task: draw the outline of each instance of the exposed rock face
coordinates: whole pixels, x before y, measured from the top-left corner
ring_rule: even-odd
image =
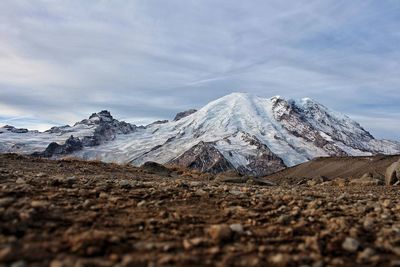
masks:
[[[134,132],[138,127],[135,125],[130,124],[123,121],[119,121],[113,118],[109,111],[104,110],[98,113],[93,113],[89,118],[77,123],[72,127],[69,126],[53,127],[45,132],[51,134],[58,134],[73,133],[75,129],[83,126],[90,127],[94,127],[94,130],[91,135],[87,135],[80,138],[75,138],[72,136],[66,140],[64,145],[60,145],[55,142],[50,143],[44,152],[40,153],[35,153],[32,155],[50,157],[69,154],[80,150],[84,147],[90,147],[97,146],[107,141],[114,140],[118,134],[126,134]]]
[[[124,121],[119,121],[113,118],[110,112],[106,110],[104,110],[98,113],[93,113],[89,118],[75,124],[75,126],[80,124],[87,125],[98,125],[97,129],[96,127],[97,135],[102,136],[102,139],[106,141],[113,140],[116,134],[126,134],[130,133],[134,131],[138,128],[136,125],[133,125]]]
[[[194,113],[198,111],[195,109],[191,109],[181,112],[177,113],[173,121],[177,121]]]
[[[234,168],[215,147],[213,143],[200,142],[196,145],[181,155],[169,162],[168,165],[176,165],[181,166],[192,169],[198,170],[202,172],[217,173],[226,171],[235,169]]]
[[[400,159],[399,161],[392,164],[387,168],[385,177],[385,181],[386,185],[392,185],[399,181],[400,181]]]
[[[49,158],[55,156],[66,155],[71,153],[82,149],[83,145],[80,139],[79,138],[75,138],[71,135],[66,141],[65,144],[61,145],[55,142],[50,143],[44,152],[37,153],[33,153],[34,156],[46,157]]]
[[[169,122],[168,120],[158,120],[146,126],[147,127],[149,127],[155,125],[165,124]]]
[[[320,131],[317,130],[309,123],[304,115],[304,112],[300,108],[296,106],[295,102],[289,101],[279,98],[272,98],[274,114],[275,119],[281,123],[281,125],[293,135],[297,137],[301,137],[309,142],[312,142],[315,146],[323,149],[329,153],[329,155],[342,156],[347,156],[347,153],[335,145],[334,143],[327,140],[321,135]]]
[[[247,157],[248,163],[246,166],[241,166],[236,169],[243,174],[249,174],[257,176],[264,176],[281,170],[286,168],[286,166],[281,158],[277,156],[264,144],[258,140],[255,136],[251,136],[248,134],[244,134],[242,138],[246,142],[252,146],[256,146],[257,151],[254,155],[250,155]]]
[[[68,125],[64,125],[66,126],[55,126],[51,128],[50,129],[45,131],[45,133],[62,133],[68,131],[68,129],[71,127]]]
[[[8,131],[15,133],[27,133],[28,131],[28,129],[22,128],[17,128],[13,126],[7,125],[3,126],[5,127],[1,127]]]

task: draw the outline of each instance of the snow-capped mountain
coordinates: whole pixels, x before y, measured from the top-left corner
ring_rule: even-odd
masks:
[[[386,140],[377,140],[357,123],[346,116],[331,110],[309,98],[305,98],[298,101],[285,99],[281,97],[263,98],[242,93],[233,93],[209,103],[201,109],[179,113],[173,121],[161,121],[140,127],[116,120],[106,111],[93,114],[88,120],[84,120],[72,126],[56,127],[43,133],[27,131],[23,129],[0,128],[0,152],[32,153],[52,157],[68,154],[86,159],[99,159],[107,162],[130,163],[138,165],[151,161],[169,165],[177,165],[209,172],[218,172],[233,169],[245,174],[264,175],[301,163],[320,156],[368,155],[381,153],[388,154],[400,153],[400,143]],[[57,142],[52,147],[47,146],[52,142]]]

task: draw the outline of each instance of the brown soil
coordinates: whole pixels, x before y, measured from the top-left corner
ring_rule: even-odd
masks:
[[[252,266],[398,266],[400,257],[400,207],[398,187],[376,186],[372,187],[298,186],[294,187],[284,186],[264,187],[251,184],[232,184],[209,181],[209,177],[198,175],[196,179],[180,175],[176,171],[165,175],[138,168],[96,162],[68,161],[53,161],[13,155],[0,155],[0,264],[18,266]]]
[[[266,177],[269,180],[279,183],[295,183],[304,178],[317,178],[323,176],[328,179],[341,178],[352,179],[359,178],[366,173],[370,173],[377,178],[384,179],[386,168],[400,159],[400,155],[392,156],[379,155],[381,156],[361,157],[343,157],[317,158],[308,162],[289,168]]]

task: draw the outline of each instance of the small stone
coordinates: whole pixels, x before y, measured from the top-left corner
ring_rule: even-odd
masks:
[[[104,192],[102,192],[99,194],[99,198],[104,199],[108,198],[108,194]]]
[[[277,222],[280,224],[287,224],[289,223],[291,218],[289,217],[291,216],[286,215],[282,215],[278,218]]]
[[[282,265],[284,266],[287,261],[288,263],[288,259],[289,260],[287,255],[280,253],[274,255],[269,258],[270,262],[277,265]]]
[[[374,254],[375,256],[375,251],[371,248],[367,248],[365,249],[361,252],[358,253],[357,259],[359,262],[363,262],[368,261]]]
[[[365,219],[363,223],[363,228],[368,231],[372,230],[373,226],[374,226],[374,222],[373,218],[368,217],[366,218]]]
[[[198,237],[197,238],[187,239],[186,238],[183,242],[183,247],[187,250],[192,249],[190,248],[196,247],[203,243],[205,239]]]
[[[128,189],[132,188],[132,186],[130,182],[131,181],[125,180],[120,180],[118,183],[119,186],[124,189]]]
[[[213,240],[218,242],[227,241],[231,239],[233,233],[231,229],[228,225],[224,224],[219,224],[221,225],[213,225],[208,228],[208,233],[209,235]]]
[[[137,205],[137,207],[142,207],[146,205],[146,202],[147,201],[144,200],[140,201]]]
[[[385,199],[382,203],[382,205],[384,208],[388,208],[391,207],[392,203],[390,199]]]
[[[21,178],[18,178],[16,181],[17,184],[24,184],[25,182],[25,180]]]
[[[208,195],[208,194],[205,190],[201,189],[199,189],[195,191],[195,195],[202,197],[207,197]]]
[[[244,229],[242,225],[238,223],[236,224],[232,224],[229,226],[232,231],[238,233],[238,234],[242,234],[244,233]]]
[[[347,236],[345,240],[342,244],[342,248],[346,250],[347,251],[352,252],[356,252],[358,249],[360,244],[359,243],[356,239],[348,237]]]
[[[242,194],[242,192],[238,190],[230,190],[229,193],[233,195],[238,196]]]
[[[49,204],[48,203],[47,201],[36,200],[32,200],[34,201],[31,201],[31,207],[36,208],[47,208]]]

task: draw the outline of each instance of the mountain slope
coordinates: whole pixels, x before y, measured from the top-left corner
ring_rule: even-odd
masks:
[[[140,165],[148,161],[153,161],[164,164],[182,164],[189,168],[191,162],[202,170],[215,170],[208,165],[220,160],[225,167],[220,169],[235,169],[243,173],[255,175],[266,175],[290,166],[302,163],[315,157],[352,155],[357,156],[383,153],[392,154],[400,152],[400,144],[396,142],[377,140],[357,123],[346,116],[339,114],[308,98],[297,101],[285,99],[281,97],[263,98],[242,93],[234,93],[211,102],[197,111],[182,112],[173,122],[161,121],[144,127],[128,126],[128,131],[117,121],[106,116],[100,127],[93,118],[81,122],[59,135],[58,130],[53,133],[16,133],[9,131],[0,135],[0,151],[11,150],[22,153],[30,153],[44,150],[51,141],[60,142],[65,141],[71,134],[83,140],[88,140],[99,132],[99,142],[84,144],[82,149],[73,152],[72,155],[88,159],[99,159],[110,162],[129,163]],[[24,147],[22,135],[35,135],[35,140]],[[199,160],[204,159],[204,153],[210,153],[207,161],[199,165]],[[22,144],[23,149],[15,149],[16,143]],[[107,129],[112,129],[110,135]],[[203,149],[198,150],[199,144]],[[205,151],[204,144],[208,144]]]

